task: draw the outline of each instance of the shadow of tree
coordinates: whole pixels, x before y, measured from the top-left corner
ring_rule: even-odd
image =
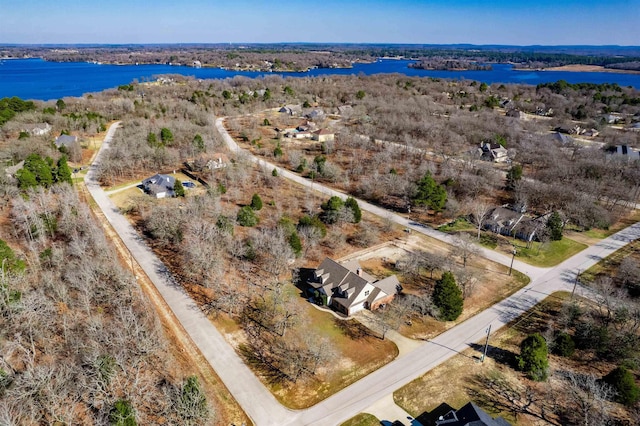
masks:
[[[486,356],[493,359],[497,362],[506,366],[513,367],[516,365],[516,354],[508,350],[503,349],[495,346],[489,345],[487,349],[487,353]],[[484,350],[484,345],[475,343],[471,343],[470,347],[478,352],[478,358],[481,358],[482,354]]]
[[[359,322],[354,320],[345,320],[337,318],[333,318],[334,324],[346,337],[355,340],[363,339],[371,335],[371,331],[365,326]]]
[[[248,365],[252,366],[254,370],[258,372],[271,384],[283,384],[289,381],[289,377],[266,359],[260,356],[260,352],[254,348],[251,344],[243,344],[239,346],[239,352],[245,360]]]
[[[470,378],[466,390],[470,398],[481,407],[495,414],[508,414],[517,422],[519,416],[524,414],[532,416],[553,425],[560,425],[554,415],[555,401],[546,394],[538,392],[531,387],[508,379],[497,371],[492,371],[485,374],[477,374]]]

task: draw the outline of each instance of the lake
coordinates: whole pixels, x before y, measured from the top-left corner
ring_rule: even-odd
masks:
[[[240,75],[254,78],[274,74],[297,77],[331,75],[356,75],[361,73],[366,75],[396,73],[412,76],[474,80],[487,83],[537,84],[562,80],[572,83],[586,82],[593,83],[617,83],[621,86],[631,86],[640,90],[640,74],[630,74],[599,72],[533,71],[515,71],[510,64],[494,64],[492,71],[434,71],[413,69],[407,66],[413,61],[403,60],[382,60],[369,64],[356,64],[351,69],[314,69],[304,73],[269,73],[232,71],[213,68],[196,68],[181,66],[159,65],[112,65],[77,62],[62,63],[45,61],[40,59],[0,59],[0,98],[17,96],[23,99],[50,100],[70,96],[80,96],[85,93],[96,92],[130,83],[135,80],[142,81],[154,80],[157,75],[178,74],[205,79],[218,79],[229,78]]]

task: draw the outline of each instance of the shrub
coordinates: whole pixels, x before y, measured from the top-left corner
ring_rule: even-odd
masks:
[[[258,224],[259,220],[255,214],[253,209],[249,206],[243,206],[239,211],[237,215],[237,222],[242,226],[248,227],[252,227]]]
[[[557,355],[565,357],[571,357],[575,351],[575,343],[572,338],[569,334],[565,332],[561,332],[554,338],[553,348],[552,352]]]
[[[530,379],[537,381],[545,381],[548,376],[548,349],[546,341],[539,333],[534,333],[523,340],[520,346],[520,354],[517,358],[518,367],[521,371],[525,372]]]
[[[129,401],[125,400],[119,400],[115,402],[115,403],[109,415],[109,421],[111,425],[118,426],[136,426],[137,424],[133,407]]]
[[[291,248],[296,256],[297,257],[301,256],[302,250],[302,244],[300,239],[296,231],[293,231],[288,238],[288,241]]]
[[[322,238],[326,237],[327,229],[324,223],[316,216],[311,217],[309,216],[303,216],[298,223],[298,228],[299,230],[305,227],[315,228],[319,233]]]
[[[358,223],[361,221],[362,217],[362,213],[360,208],[356,200],[352,197],[348,197],[344,204],[344,205],[352,210],[354,219],[354,223]]]
[[[603,378],[604,382],[612,386],[616,392],[616,401],[617,401],[627,406],[632,406],[637,402],[640,397],[640,389],[635,382],[633,374],[621,365],[613,370]]]

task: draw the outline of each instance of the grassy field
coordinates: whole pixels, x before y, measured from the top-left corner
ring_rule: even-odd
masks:
[[[380,422],[375,416],[365,413],[361,413],[350,419],[342,424],[341,426],[380,426]]]
[[[640,257],[637,253],[640,253],[640,240],[636,240],[613,253],[590,268],[580,274],[580,280],[587,283],[591,282],[598,276],[602,274],[611,275],[614,273],[613,269],[623,261],[626,257],[633,256]]]
[[[517,250],[516,257],[520,260],[535,266],[546,267],[554,266],[587,248],[586,244],[579,243],[566,237],[559,241],[553,241],[543,244],[539,242],[533,242],[530,248],[525,248],[523,241],[514,240],[513,243]]]
[[[455,233],[465,231],[469,231],[476,230],[475,225],[471,224],[468,220],[462,217],[460,217],[449,223],[450,224],[443,225],[437,228],[437,230],[442,232],[449,233]]]

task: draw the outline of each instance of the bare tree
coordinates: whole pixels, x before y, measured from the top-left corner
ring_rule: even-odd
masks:
[[[477,238],[479,241],[481,231],[484,223],[488,216],[491,209],[491,205],[487,203],[478,201],[473,203],[472,208],[471,221],[476,225],[477,229]]]
[[[564,371],[560,374],[563,379],[561,392],[558,396],[558,404],[557,409],[560,415],[566,419],[566,423],[588,426],[595,425],[606,425],[611,423],[611,411],[612,407],[610,401],[614,393],[611,387],[605,383],[597,379],[594,375]]]
[[[462,234],[455,239],[454,246],[452,250],[453,254],[461,259],[463,264],[463,268],[466,268],[467,262],[469,259],[475,256],[479,253],[479,249],[471,240],[467,234]]]

